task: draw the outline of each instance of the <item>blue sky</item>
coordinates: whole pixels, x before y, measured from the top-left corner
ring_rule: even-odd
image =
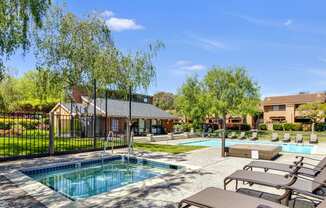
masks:
[[[153,1],[145,0],[93,0],[91,1],[67,1],[67,9],[82,17],[94,11],[102,13],[111,29],[115,43],[125,52],[143,48],[150,42],[157,40],[164,42],[166,46],[159,54],[155,61],[157,68],[157,79],[147,93],[152,94],[158,91],[176,92],[188,75],[196,74],[200,77],[204,76],[208,68],[214,65],[225,66],[242,66],[246,67],[250,75],[261,87],[261,96],[282,95],[304,91],[326,91],[326,1],[318,0],[311,1],[303,0],[282,0],[264,1],[260,0],[242,1],[220,1],[212,0],[208,1],[182,0],[175,1],[169,0],[157,0]],[[8,64],[19,74],[34,67],[35,61],[31,54],[24,57],[18,54],[11,58]],[[63,1],[54,0],[55,4]]]

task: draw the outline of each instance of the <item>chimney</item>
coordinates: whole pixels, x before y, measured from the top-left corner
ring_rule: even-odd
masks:
[[[88,94],[86,89],[83,89],[79,87],[75,86],[74,86],[72,90],[72,96],[73,98],[76,103],[82,103],[82,101],[81,97],[83,96],[87,96]]]

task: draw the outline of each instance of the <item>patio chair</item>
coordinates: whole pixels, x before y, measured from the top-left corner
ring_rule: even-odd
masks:
[[[272,133],[272,137],[271,141],[274,142],[279,141],[278,133]]]
[[[239,193],[228,191],[223,190],[218,188],[209,187],[185,199],[181,200],[179,204],[178,203],[178,208],[184,208],[192,206],[202,208],[228,208],[232,207],[237,208],[235,207],[248,208],[286,208],[286,206],[273,202],[263,199],[254,197]]]
[[[326,177],[326,169],[323,169],[316,177],[312,179],[305,177],[300,177],[297,173],[301,166],[296,166],[295,170],[291,173],[285,176],[283,175],[252,171],[240,170],[236,171],[232,174],[224,179],[224,188],[226,191],[226,187],[230,182],[235,181],[235,189],[238,190],[238,182],[241,181],[250,185],[260,185],[278,189],[281,189],[285,191],[278,200],[279,203],[284,200],[285,204],[287,205],[292,195],[298,195],[309,198],[313,198],[317,200],[325,200],[326,196],[322,189],[326,185],[325,181]]]
[[[253,132],[252,135],[252,137],[248,138],[253,141],[255,140],[258,140],[258,133],[257,132]]]
[[[285,133],[283,137],[282,141],[286,143],[291,142],[291,138],[289,133]]]
[[[309,143],[312,144],[317,144],[318,142],[318,138],[316,134],[312,133],[310,136]]]
[[[302,143],[303,141],[303,135],[301,134],[296,134],[295,142],[298,143]]]
[[[313,178],[317,176],[326,166],[326,157],[320,160],[313,158],[301,156],[296,156],[297,160],[292,163],[294,164],[288,164],[272,162],[258,161],[253,161],[243,167],[244,170],[251,170],[251,171],[255,168],[259,169],[263,169],[265,173],[266,172],[270,170],[274,170],[282,172],[290,173],[293,172],[296,164],[302,164],[302,167],[298,170],[298,174]],[[311,164],[311,162],[319,162],[315,165]]]
[[[246,137],[245,132],[241,132],[239,136],[239,139],[244,140],[242,139],[246,139]]]

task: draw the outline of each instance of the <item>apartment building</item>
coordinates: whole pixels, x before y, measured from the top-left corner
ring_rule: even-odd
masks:
[[[326,93],[301,93],[296,95],[280,96],[266,97],[262,103],[263,111],[263,115],[264,123],[281,122],[293,123],[296,122],[306,122],[310,120],[306,118],[297,110],[299,106],[306,103],[317,102],[322,102],[322,103],[326,102]]]

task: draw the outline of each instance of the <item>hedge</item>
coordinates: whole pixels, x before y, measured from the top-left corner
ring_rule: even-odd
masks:
[[[283,131],[283,124],[278,123],[274,123],[273,126],[273,130],[279,131]]]
[[[0,118],[0,129],[9,129],[16,125],[20,125],[26,129],[30,130],[32,129],[36,129],[37,127],[41,122],[39,120],[33,119],[24,119],[26,118],[21,119],[9,118],[3,119],[5,118]]]
[[[326,129],[326,123],[319,123],[315,124],[315,131],[325,131]]]
[[[300,123],[277,123],[273,124],[273,130],[281,131],[285,130],[283,131],[302,131],[303,129],[303,125]]]
[[[267,125],[265,124],[259,124],[258,129],[261,130],[267,130]]]

